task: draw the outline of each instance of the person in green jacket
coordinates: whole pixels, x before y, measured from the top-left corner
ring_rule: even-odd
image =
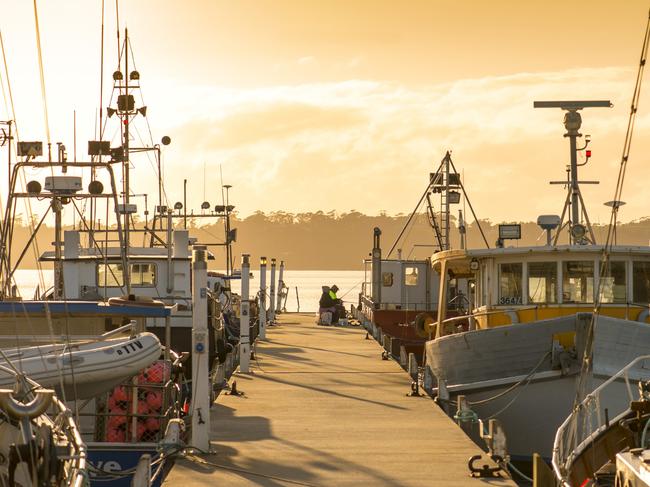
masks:
[[[336,294],[339,289],[336,285],[334,285],[330,287],[329,294],[330,298],[337,304],[340,304],[336,301],[338,301],[337,295]]]
[[[329,292],[329,296],[334,304],[336,311],[335,315],[336,321],[334,322],[338,322],[338,320],[346,317],[346,311],[344,306],[342,300],[337,297],[337,293],[339,289],[337,285],[332,285]]]

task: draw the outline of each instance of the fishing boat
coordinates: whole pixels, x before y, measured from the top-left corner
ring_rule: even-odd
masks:
[[[364,259],[364,279],[358,305],[353,311],[354,315],[369,324],[374,337],[385,347],[386,353],[396,357],[404,357],[413,352],[421,365],[426,341],[430,338],[428,326],[435,322],[438,315],[440,278],[438,272],[431,264],[431,258],[415,259],[411,257],[415,251],[427,248],[439,252],[452,249],[452,206],[460,203],[464,199],[468,203],[478,229],[486,245],[485,237],[463,184],[461,176],[454,165],[451,152],[447,152],[434,172],[429,173],[427,185],[415,208],[408,218],[385,258],[382,254],[382,232],[380,228],[373,229],[373,246],[370,259]],[[467,279],[457,279],[448,285],[445,311],[447,317],[461,316],[467,313],[472,290]],[[397,247],[407,245],[405,236],[423,206],[433,233],[434,243],[414,243],[406,255],[403,249]],[[466,246],[466,230],[463,211],[459,210],[458,217],[459,245],[463,250]],[[436,211],[435,197],[439,200]],[[458,325],[464,324],[460,319]]]
[[[577,147],[581,122],[580,111],[586,108],[610,107],[609,101],[535,102],[538,108],[555,107],[566,111],[564,122],[570,144],[571,166],[566,182],[567,196],[561,216],[544,215],[537,222],[547,233],[546,245],[531,247],[506,247],[507,240],[521,238],[519,225],[501,225],[497,248],[442,251],[432,256],[432,266],[440,276],[438,319],[427,327],[431,337],[426,346],[425,388],[437,396],[439,403],[478,440],[475,419],[499,418],[508,437],[508,447],[514,459],[528,459],[536,452],[550,460],[554,433],[570,411],[577,394],[582,396],[609,378],[631,360],[645,352],[650,341],[650,329],[647,325],[650,294],[650,247],[597,243],[580,190],[578,175],[578,156],[582,151],[586,163],[590,156],[586,146]],[[464,278],[469,283],[471,308],[466,316],[447,318],[446,298],[451,281]],[[469,330],[457,326],[459,320],[468,320]],[[589,357],[589,369],[584,368],[584,357]],[[611,202],[610,206],[617,210],[621,202]],[[569,240],[566,245],[558,241],[564,235]],[[608,265],[601,266],[605,255]],[[598,313],[593,312],[597,303]]]
[[[192,243],[186,231],[173,232],[171,223],[164,232],[168,237],[169,246],[134,248],[130,243],[134,208],[118,194],[114,168],[128,166],[128,130],[123,145],[112,151],[109,142],[89,142],[90,160],[69,160],[64,144],[59,144],[55,159],[50,153],[43,161],[43,143],[18,141],[15,162],[9,150],[10,186],[4,214],[13,215],[21,200],[47,202],[44,213],[34,227],[29,242],[19,251],[11,246],[16,222],[13,218],[2,219],[0,329],[0,349],[18,368],[40,378],[58,391],[74,411],[79,433],[87,445],[92,485],[130,485],[137,477],[138,485],[161,485],[174,460],[174,455],[184,447],[187,392],[185,386],[184,370],[187,354],[175,353],[171,347],[185,348],[172,333],[172,319],[185,326],[188,336],[191,325],[191,288],[189,279]],[[26,300],[18,296],[15,273],[48,216],[54,219],[54,250],[41,255],[41,261],[51,262],[54,269],[54,288],[36,293],[40,299]],[[121,72],[113,78],[125,96],[117,98],[118,108],[127,125],[134,114],[130,89],[122,87]],[[211,338],[222,338],[225,332],[220,325],[221,309],[214,308]],[[218,357],[216,368],[225,372],[223,364],[228,363],[234,369],[233,351],[223,347],[223,357]],[[114,229],[106,219],[103,227],[83,212],[85,208],[92,217],[98,213],[114,215]],[[64,232],[64,212],[67,208],[69,218],[75,213],[79,227]],[[156,287],[162,279],[155,268],[158,263],[165,266],[165,292]],[[137,71],[127,71],[132,82],[140,79]],[[27,177],[29,182],[22,187],[20,181]]]
[[[147,107],[136,107],[142,75],[132,66],[130,37],[125,29],[117,69],[112,73],[114,107],[107,107],[100,138],[110,118],[119,120],[119,145],[113,148],[108,140],[88,141],[88,160],[69,160],[65,145],[59,144],[56,155],[43,162],[43,143],[36,141],[18,143],[16,163],[9,151],[10,184],[5,213],[14,214],[21,201],[48,202],[46,210],[34,228],[30,240],[18,251],[10,245],[16,221],[6,218],[2,224],[3,245],[0,254],[2,273],[0,285],[3,301],[10,303],[16,300],[15,274],[48,216],[54,216],[54,248],[41,253],[38,262],[54,268],[54,287],[38,290],[38,300],[29,304],[29,318],[19,331],[14,323],[26,301],[16,306],[9,304],[5,315],[0,302],[0,325],[6,317],[6,327],[0,327],[0,345],[12,342],[13,334],[50,338],[62,336],[98,336],[136,319],[139,331],[153,333],[163,344],[179,353],[192,351],[192,287],[191,276],[192,248],[201,245],[223,247],[226,252],[226,274],[211,272],[209,301],[230,324],[238,324],[239,317],[230,283],[240,277],[233,271],[232,245],[236,238],[236,230],[229,225],[234,207],[226,194],[223,204],[213,207],[205,201],[200,213],[188,212],[184,203],[177,202],[173,209],[163,201],[163,182],[160,169],[161,147],[171,143],[170,137],[163,137],[160,143],[135,147],[130,141],[138,119],[146,121]],[[145,222],[135,226],[134,217],[138,210],[130,188],[132,157],[136,153],[154,154],[158,173],[158,203],[151,219],[145,202]],[[191,217],[224,221],[225,242],[199,242],[191,235],[186,224]],[[233,350],[238,338],[233,333],[224,338],[221,330],[210,332],[210,362],[217,360],[217,349]],[[64,212],[68,220],[75,219],[78,223],[71,229],[64,229]],[[42,313],[32,313],[42,300],[48,303]],[[117,182],[118,173],[124,183],[120,191]],[[161,307],[168,307],[173,312],[156,312]],[[96,215],[106,215],[102,225]],[[208,260],[214,260],[214,254],[208,253]],[[20,181],[28,181],[23,190]],[[2,328],[8,331],[2,338]]]

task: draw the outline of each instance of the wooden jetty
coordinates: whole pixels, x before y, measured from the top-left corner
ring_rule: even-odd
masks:
[[[482,485],[515,486],[514,482],[504,479],[476,479],[469,476],[467,460],[482,451],[427,397],[406,397],[410,389],[410,378],[393,360],[381,361],[381,349],[375,341],[365,339],[366,333],[364,329],[315,326],[314,314],[282,314],[277,325],[268,329],[267,340],[258,342],[249,374],[236,373],[232,378],[243,396],[221,395],[211,409],[211,455],[179,460],[164,485],[188,487],[214,485],[243,486],[399,486],[477,486]]]

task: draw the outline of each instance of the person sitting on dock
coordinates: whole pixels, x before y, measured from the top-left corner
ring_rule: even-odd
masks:
[[[337,285],[335,284],[330,287],[329,295],[332,300],[333,305],[336,309],[336,321],[333,321],[333,323],[337,323],[341,318],[346,318],[346,311],[344,306],[342,300],[337,297],[337,293],[339,289]]]
[[[332,292],[331,288],[328,286],[323,286],[322,288],[323,292],[319,301],[319,316],[326,312],[331,313],[331,324],[334,324],[338,322],[338,315],[336,295],[336,291]],[[332,299],[332,293],[335,296]]]

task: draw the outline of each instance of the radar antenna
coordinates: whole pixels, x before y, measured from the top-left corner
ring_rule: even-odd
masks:
[[[565,111],[564,124],[567,131],[563,136],[569,138],[570,144],[570,165],[568,169],[568,181],[552,182],[552,184],[567,184],[568,192],[562,213],[561,221],[554,240],[554,245],[556,244],[561,230],[568,224],[571,244],[585,244],[589,241],[595,245],[595,238],[580,189],[580,184],[598,184],[598,182],[590,181],[578,181],[578,171],[577,152],[585,149],[589,143],[589,139],[587,135],[585,145],[581,148],[577,149],[577,139],[583,135],[579,132],[582,122],[582,118],[579,111],[585,108],[609,108],[613,106],[609,100],[590,100],[586,101],[534,101],[534,108],[559,108]],[[569,206],[571,210],[568,223],[563,223]],[[586,227],[581,223],[581,215],[585,217]],[[586,238],[589,231],[590,239]]]

